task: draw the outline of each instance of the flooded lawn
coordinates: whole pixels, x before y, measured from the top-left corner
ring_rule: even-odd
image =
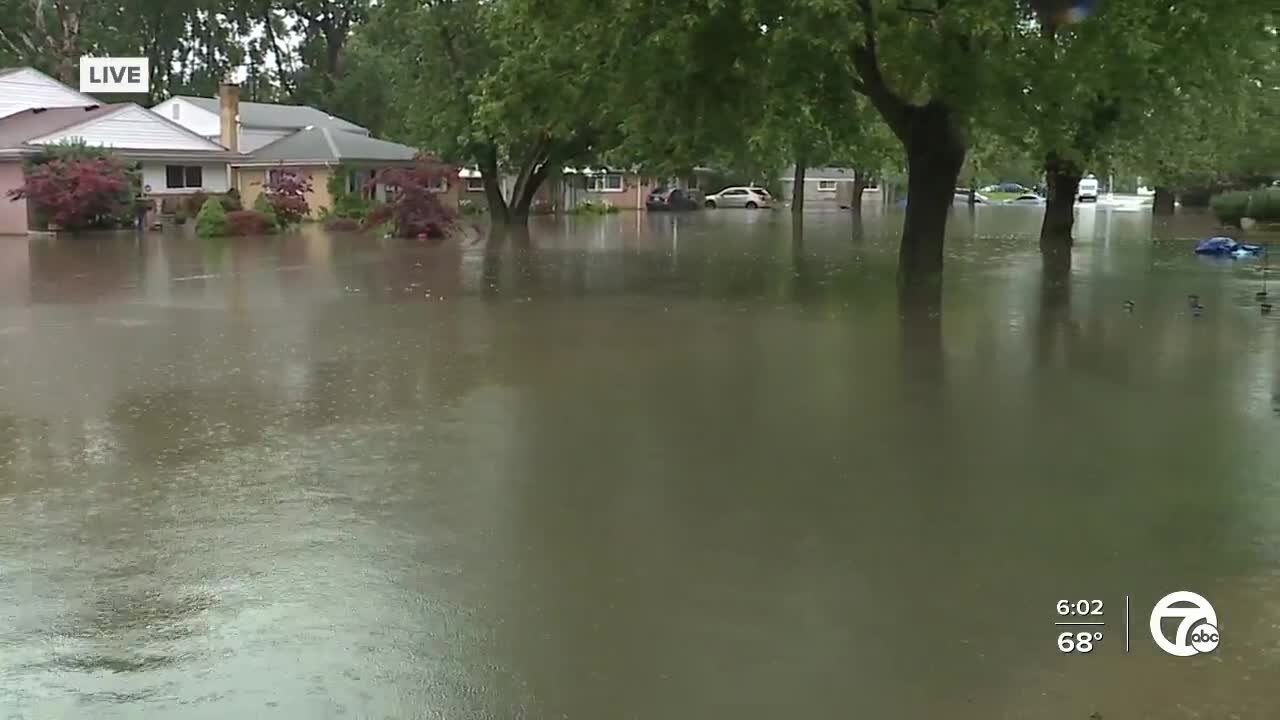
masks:
[[[305,232],[280,238],[207,243],[177,236],[0,241],[0,718],[374,718],[763,719],[788,718],[1267,718],[1280,712],[1280,316],[1259,313],[1260,261],[1202,261],[1190,249],[1212,228],[1197,216],[1153,227],[1149,214],[1084,207],[1071,278],[1042,276],[1036,208],[986,208],[954,217],[942,308],[899,307],[894,281],[896,217],[811,213],[799,240],[786,213],[716,212],[538,221],[528,248],[463,241],[437,245]],[[1179,659],[1157,650],[1147,624],[1159,597],[1183,589],[1201,593],[1216,607],[1223,639],[1215,654]],[[1057,600],[1104,600],[1104,637],[1088,656],[1058,652]],[[1124,597],[1133,607],[1126,654]]]

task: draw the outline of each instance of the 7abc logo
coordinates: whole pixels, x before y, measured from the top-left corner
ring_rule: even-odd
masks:
[[[1153,608],[1150,619],[1150,629],[1154,642],[1166,653],[1180,657],[1189,657],[1214,651],[1220,643],[1217,614],[1211,604],[1201,595],[1188,591],[1177,591],[1162,598]],[[1165,619],[1179,619],[1178,625],[1172,641],[1165,634],[1163,624]]]

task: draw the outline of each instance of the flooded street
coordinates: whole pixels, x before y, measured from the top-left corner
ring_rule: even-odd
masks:
[[[1037,208],[993,207],[953,216],[942,308],[900,307],[894,280],[899,215],[810,213],[798,239],[787,212],[720,211],[536,220],[528,248],[468,240],[435,245],[304,231],[276,238],[205,242],[173,234],[0,242],[0,719],[513,718],[664,720],[810,718],[1016,719],[1271,718],[1280,710],[1280,315],[1259,314],[1260,261],[1208,261],[1192,255],[1193,240],[1214,233],[1203,216],[1156,223],[1148,213],[1082,207],[1071,278],[1041,273]],[[1161,595],[1185,588],[1213,601],[1224,639],[1214,655],[1166,656],[1152,642],[1147,616]],[[1105,636],[1088,656],[1058,652],[1057,600],[1103,599]],[[1123,619],[1125,596],[1133,605],[1127,654]]]

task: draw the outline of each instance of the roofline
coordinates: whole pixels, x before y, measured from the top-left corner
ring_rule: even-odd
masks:
[[[232,167],[278,167],[301,166],[331,166],[343,164],[365,164],[386,165],[390,164],[405,165],[411,165],[417,161],[413,159],[397,160],[391,159],[350,158],[331,159],[273,160],[250,160],[243,162],[230,161]]]
[[[196,152],[230,152],[227,148],[176,123],[149,109],[132,102],[122,103],[113,111],[84,120],[67,125],[38,137],[27,140],[25,144],[40,144],[40,140],[45,140],[54,135],[63,134],[79,129],[84,126],[113,117],[132,108],[138,108],[177,129],[192,138],[214,145],[217,149],[200,150]],[[129,148],[119,148],[125,150]]]
[[[268,103],[245,100],[240,105],[249,104],[287,108],[305,108],[322,114],[328,118],[343,122],[367,136],[371,136],[371,130],[351,121],[310,105],[304,105],[277,103]],[[302,126],[284,125],[267,125],[247,122],[243,121],[243,112],[237,122],[242,129],[247,128],[267,130],[292,130],[296,131],[306,129],[307,125]],[[219,97],[209,97],[182,95],[173,95],[159,102],[157,106],[171,100],[182,100],[199,110],[219,117],[219,112],[208,110],[188,101],[197,100],[219,101]],[[345,132],[354,132],[354,130],[348,130],[340,128],[330,128]]]
[[[84,105],[101,105],[106,104],[97,99],[78,90],[66,84],[30,65],[19,65],[0,71],[5,73],[26,70],[33,72],[47,80],[59,85],[87,100]]]

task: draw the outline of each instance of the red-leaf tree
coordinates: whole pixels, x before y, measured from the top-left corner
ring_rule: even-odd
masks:
[[[429,156],[420,156],[412,167],[398,167],[385,169],[377,173],[369,183],[371,193],[379,185],[385,186],[388,194],[387,201],[375,207],[364,222],[369,227],[390,223],[394,235],[398,237],[444,237],[453,229],[457,214],[442,202],[443,190],[457,179],[456,170]]]
[[[313,190],[310,179],[286,170],[274,170],[268,174],[268,180],[264,187],[268,200],[274,209],[278,219],[282,225],[292,225],[300,222],[311,211],[305,196]]]
[[[26,167],[24,185],[7,193],[11,200],[27,199],[40,217],[61,228],[75,230],[115,226],[132,221],[133,196],[129,169],[116,157],[104,156],[65,159],[55,158]]]

